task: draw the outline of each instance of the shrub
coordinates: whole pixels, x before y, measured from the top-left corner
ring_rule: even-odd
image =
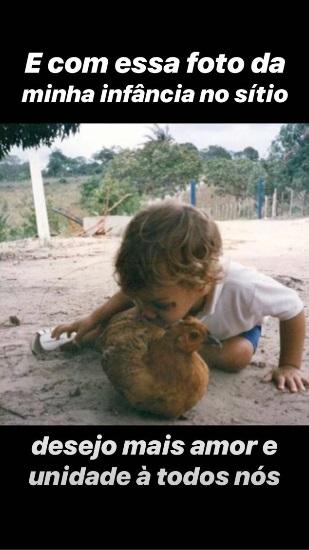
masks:
[[[3,204],[0,208],[0,242],[2,241],[6,241],[8,237],[8,225],[7,220],[8,222],[7,204]]]
[[[142,198],[135,189],[133,189],[126,180],[119,181],[118,179],[106,176],[100,179],[93,178],[84,184],[82,188],[82,202],[90,211],[94,215],[106,215],[110,213],[114,215],[119,215],[124,214],[129,215],[133,214],[140,209]]]

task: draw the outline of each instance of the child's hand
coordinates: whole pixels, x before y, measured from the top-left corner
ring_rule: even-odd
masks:
[[[88,316],[77,320],[68,324],[63,324],[59,325],[54,329],[52,333],[52,337],[58,340],[62,333],[67,333],[69,337],[74,332],[76,332],[75,341],[77,343],[82,339],[85,334],[94,328],[94,324],[90,316]]]
[[[66,332],[69,337],[70,337],[73,332],[78,332],[78,331],[80,324],[80,320],[78,320],[67,324],[63,324],[59,325],[53,329],[51,336],[56,339],[59,340],[61,335]]]
[[[283,391],[287,389],[291,392],[305,391],[309,384],[309,378],[302,372],[298,368],[288,365],[284,365],[286,366],[281,366],[273,370],[268,377],[268,381],[273,381],[276,385],[279,390]]]

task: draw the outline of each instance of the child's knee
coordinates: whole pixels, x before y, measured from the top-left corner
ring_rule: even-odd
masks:
[[[233,343],[233,347],[230,349],[228,354],[225,359],[223,368],[228,371],[236,373],[241,371],[249,365],[251,361],[254,351],[253,345],[246,339],[242,337],[238,337]]]
[[[221,350],[208,345],[203,347],[202,355],[206,362],[210,368],[217,368],[235,373],[244,369],[251,361],[254,351],[253,344],[247,339],[241,336],[236,336],[224,341]]]

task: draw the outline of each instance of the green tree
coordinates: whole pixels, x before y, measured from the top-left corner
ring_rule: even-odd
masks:
[[[192,178],[198,179],[202,171],[202,164],[198,152],[186,144],[181,144],[173,143],[168,140],[157,141],[153,140],[148,142],[141,148],[134,151],[125,150],[112,160],[106,173],[121,181],[124,177],[141,194],[147,194],[153,196],[161,197],[167,194],[172,194],[180,190],[184,189]]]
[[[172,137],[168,126],[165,126],[165,128],[160,127],[158,124],[154,124],[152,128],[150,128],[151,132],[153,132],[149,135],[144,136],[150,141],[153,142],[153,141],[158,142],[166,142],[171,143],[175,140]]]
[[[272,142],[270,154],[266,162],[266,167],[269,179],[272,180],[274,186],[280,189],[287,187],[299,191],[304,190],[309,192],[309,124],[305,123],[297,123],[293,124],[288,124],[281,127],[278,137]]]
[[[0,124],[0,159],[4,157],[10,151],[13,146],[18,146],[24,149],[44,145],[51,146],[54,140],[57,138],[63,139],[72,133],[75,134],[78,130],[80,125],[73,123],[59,123],[45,124],[41,123],[37,124],[15,124],[9,123],[7,124]]]
[[[242,197],[255,194],[257,178],[266,174],[261,164],[246,159],[230,160],[222,158],[220,159],[214,159],[210,160],[205,163],[205,180],[207,184],[215,186],[221,194],[230,194],[238,197]]]
[[[208,147],[208,148],[200,150],[200,155],[203,161],[211,160],[212,159],[221,158],[230,160],[232,157],[230,153],[224,148],[220,146],[214,145],[212,145]]]
[[[130,182],[134,187],[136,183],[136,176],[138,168],[138,164],[136,159],[137,151],[125,148],[127,149],[120,149],[117,155],[113,157],[108,164],[107,169],[102,173],[106,174],[112,178],[121,181],[126,180]]]
[[[185,189],[191,179],[198,179],[202,172],[202,163],[198,151],[185,144],[172,143],[169,140],[158,142],[153,141],[148,143],[136,153],[137,170],[135,177],[136,184],[139,191],[155,196],[163,196],[166,194],[172,194],[178,191]]]
[[[94,177],[84,184],[82,188],[82,204],[87,207],[92,215],[105,215],[109,213],[116,215],[125,214],[130,215],[135,213],[140,207],[142,197],[138,194],[137,190],[133,188],[128,181],[123,179],[120,181],[106,175],[102,177]]]
[[[134,150],[126,149],[118,149],[113,158],[109,158],[106,167],[103,171],[103,176],[121,184],[125,182],[130,186],[131,191],[137,192],[141,196],[148,195],[158,197],[162,197],[167,194],[172,194],[185,188],[192,178],[198,179],[202,172],[202,164],[198,149],[192,143],[178,144],[168,139],[151,139],[141,147]],[[100,186],[98,178],[92,178],[82,187],[82,200],[84,204],[90,204],[92,197]]]
[[[57,149],[50,154],[48,164],[46,170],[43,172],[46,177],[67,177],[89,175],[102,173],[102,169],[100,163],[95,161],[91,162],[82,156],[74,157],[69,157],[63,154],[61,150]]]
[[[259,154],[257,150],[250,146],[247,146],[243,151],[244,158],[253,161],[258,161],[259,159]]]
[[[106,168],[111,160],[116,156],[117,152],[116,148],[109,148],[103,147],[97,152],[93,154],[92,158],[96,161],[100,163],[101,167]]]
[[[51,177],[58,177],[62,176],[67,175],[70,168],[70,159],[66,156],[58,149],[56,149],[50,154],[46,170],[44,171],[44,175]]]
[[[236,159],[245,159],[253,161],[258,161],[259,159],[259,154],[257,150],[250,146],[249,146],[238,152],[233,153],[233,158]]]
[[[11,155],[7,155],[0,163],[0,180],[13,181],[19,181],[31,178],[30,177],[29,162],[22,162],[17,156]]]

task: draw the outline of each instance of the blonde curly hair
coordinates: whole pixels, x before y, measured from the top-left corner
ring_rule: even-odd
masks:
[[[222,239],[216,223],[201,209],[185,204],[169,200],[165,200],[154,204],[136,214],[127,226],[122,243],[116,257],[115,266],[116,279],[124,292],[133,292],[162,286],[165,281],[191,288],[203,286],[210,282],[215,282],[221,278],[221,270],[219,258],[222,253]]]

